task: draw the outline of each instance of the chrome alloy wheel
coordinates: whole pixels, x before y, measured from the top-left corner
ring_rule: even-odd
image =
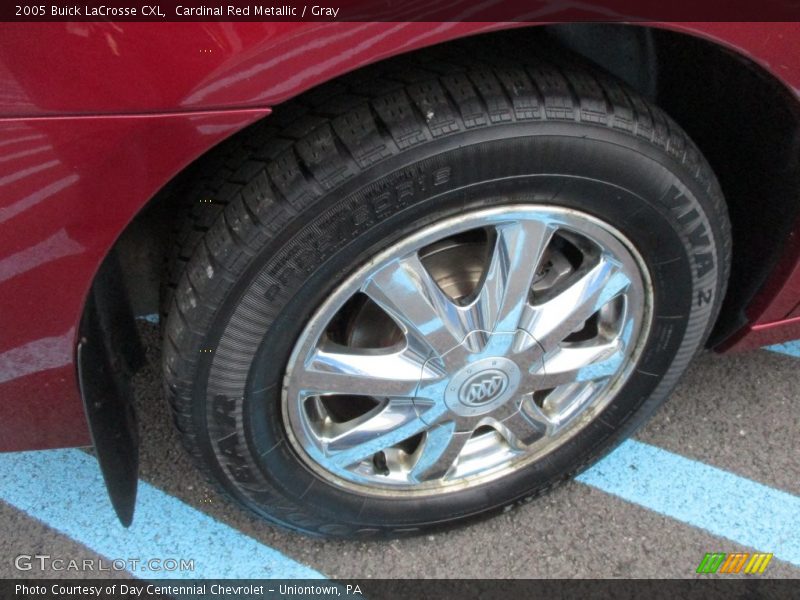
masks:
[[[515,205],[469,212],[431,225],[387,248],[339,286],[317,310],[297,341],[286,368],[281,410],[290,442],[306,465],[319,475],[343,487],[370,494],[436,494],[483,483],[520,468],[558,447],[588,424],[608,405],[633,369],[649,327],[652,304],[651,284],[641,257],[620,232],[590,215],[562,208]]]

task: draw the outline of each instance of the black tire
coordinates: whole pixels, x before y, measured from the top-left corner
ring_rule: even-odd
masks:
[[[185,238],[171,267],[175,288],[165,325],[163,362],[168,396],[188,449],[230,496],[273,523],[316,535],[344,537],[410,534],[508,507],[537,496],[596,461],[643,423],[668,395],[710,331],[724,294],[730,263],[731,237],[725,204],[711,168],[681,129],[657,108],[612,79],[577,66],[568,68],[540,62],[521,66],[501,59],[487,64],[398,61],[340,81],[283,108],[247,133],[247,144],[235,147],[235,163],[223,165],[214,184],[213,213],[204,213],[203,234]],[[283,371],[295,340],[312,312],[341,279],[385,246],[423,225],[475,206],[500,205],[508,201],[552,204],[579,209],[612,224],[633,242],[650,270],[654,296],[652,325],[635,372],[601,415],[548,457],[494,482],[438,496],[382,499],[343,489],[320,478],[301,461],[286,439],[280,401]]]

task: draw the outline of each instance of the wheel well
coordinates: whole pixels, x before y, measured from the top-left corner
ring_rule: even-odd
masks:
[[[689,35],[653,28],[611,24],[579,24],[575,23],[509,30],[453,41],[446,44],[468,43],[473,54],[483,44],[529,44],[547,54],[568,52],[613,74],[663,108],[696,142],[719,178],[730,212],[733,234],[733,259],[731,284],[709,345],[717,345],[747,322],[744,311],[779,260],[800,213],[800,135],[800,116],[796,101],[780,82],[753,62],[718,45]],[[135,219],[120,238],[116,246],[128,288],[137,290],[132,299],[136,314],[157,313],[159,284],[170,239],[170,228],[165,225],[177,212],[181,197],[176,191],[224,151],[218,147],[207,153],[168,184]],[[229,149],[238,139],[239,134],[222,144]],[[277,116],[284,108],[283,104],[274,108]],[[313,89],[302,97],[312,98]]]

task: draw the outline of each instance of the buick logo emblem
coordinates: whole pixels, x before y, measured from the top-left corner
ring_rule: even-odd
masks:
[[[502,371],[495,369],[481,371],[463,383],[459,391],[459,400],[464,404],[472,406],[482,405],[492,401],[503,393],[508,386],[509,380],[507,375]]]

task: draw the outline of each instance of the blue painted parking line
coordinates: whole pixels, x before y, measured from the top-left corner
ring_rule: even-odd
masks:
[[[176,579],[210,579],[323,578],[320,573],[297,562],[201,512],[145,482],[140,481],[134,524],[128,529],[123,528],[117,521],[109,504],[100,472],[94,458],[77,449],[0,454],[0,499],[109,559],[138,559],[138,567],[126,569],[136,576]],[[194,559],[194,570],[153,572],[148,570],[149,559]]]
[[[323,578],[320,573],[289,558],[140,480],[135,522],[127,531],[118,524],[108,503],[100,472],[93,458],[77,450],[56,450],[0,454],[0,499],[107,558],[138,559],[138,568],[129,569],[134,576],[169,578]],[[800,567],[800,497],[793,495],[703,463],[631,439],[576,480],[663,515],[756,550],[773,553],[776,558]],[[147,572],[146,562],[150,558],[194,559],[194,570]],[[800,340],[764,348],[800,358]],[[159,315],[147,315],[143,319],[157,324]]]
[[[146,578],[146,558],[194,558],[194,571],[158,572],[160,578],[320,578],[324,576],[191,507],[146,483],[141,481],[134,525],[127,531],[118,524],[108,503],[100,474],[94,459],[76,449],[0,454],[0,499],[108,558],[137,558],[142,568],[130,570],[135,575]],[[776,558],[800,567],[800,497],[638,441],[629,440],[591,469],[577,477],[578,481],[653,511],[748,547],[774,554]]]
[[[800,497],[767,486],[734,474],[638,441],[630,440],[576,479],[581,482],[659,513],[760,551],[773,553],[776,558],[800,567]]]
[[[800,340],[796,340],[798,341],[793,341],[775,345],[765,347],[764,349],[775,352],[781,353],[800,358]]]

